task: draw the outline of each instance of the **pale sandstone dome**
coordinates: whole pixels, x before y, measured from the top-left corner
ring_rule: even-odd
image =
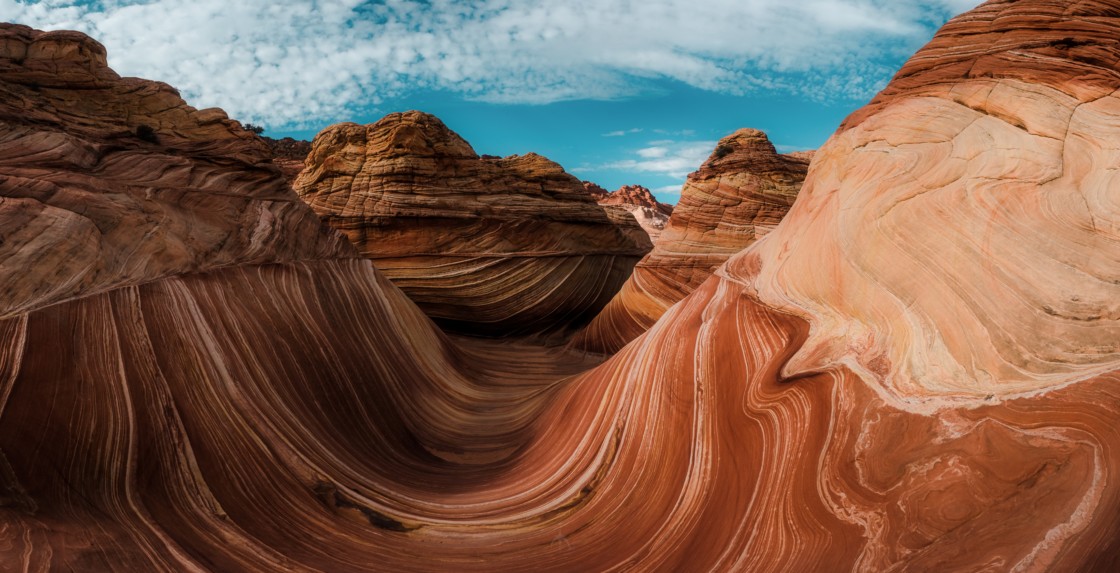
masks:
[[[599,185],[584,180],[583,185],[593,199],[601,205],[615,205],[623,208],[632,214],[642,228],[647,232],[652,242],[656,243],[668,222],[673,210],[673,206],[658,202],[648,188],[638,185],[626,185],[610,193]]]
[[[811,339],[783,370],[789,376],[845,364],[863,375],[890,400],[916,409],[1000,399],[1054,388],[1120,367],[1120,191],[1120,108],[1116,8],[1113,2],[1035,2],[991,2],[949,23],[868,107],[854,114],[816,155],[812,172],[786,224],[728,266],[726,276],[747,285],[766,303],[810,320]]]
[[[680,200],[650,253],[638,263],[633,274],[602,312],[572,340],[573,347],[600,353],[613,353],[647,330],[671,307],[705,281],[717,267],[773,229],[793,204],[808,168],[813,152],[779,155],[762,130],[742,129],[722,139],[706,162],[686,179]]]
[[[630,274],[634,264],[652,247],[647,235],[624,208],[596,205],[579,182],[559,165],[537,154],[481,159],[469,144],[435,117],[421,112],[393,113],[373,125],[338,124],[317,135],[303,171],[294,183],[297,193],[331,226],[346,235],[353,244],[430,316],[445,327],[465,333],[493,336],[561,332],[586,323],[605,305]]]
[[[162,83],[120,77],[107,67],[104,47],[86,36],[71,32],[40,33],[21,26],[5,25],[0,32],[0,234],[0,318],[69,298],[178,273],[200,271],[232,264],[292,261],[328,256],[355,256],[349,245],[322,229],[315,215],[292,193],[270,163],[268,148],[219,110],[196,110],[185,103],[174,89]]]

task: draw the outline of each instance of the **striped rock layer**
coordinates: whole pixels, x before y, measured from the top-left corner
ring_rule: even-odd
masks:
[[[278,571],[1114,571],[1120,568],[1120,375],[1114,362],[1117,235],[1118,201],[1112,131],[1119,123],[1120,2],[992,2],[952,21],[867,111],[854,116],[821,150],[792,211],[776,229],[731,259],[633,342],[597,367],[559,349],[446,337],[368,262],[334,255],[277,264],[243,264],[153,279],[19,312],[0,322],[0,564],[13,570]]]
[[[560,332],[585,324],[606,304],[630,274],[635,263],[652,247],[647,235],[624,208],[599,206],[588,196],[579,180],[563,171],[562,167],[536,154],[498,158],[480,158],[469,144],[435,117],[421,112],[393,113],[372,125],[340,124],[326,129],[316,137],[305,168],[293,184],[297,192],[329,225],[345,234],[361,253],[443,327],[470,334],[492,336]]]
[[[772,230],[788,212],[804,180],[812,154],[808,152],[788,155],[779,155],[763,131],[742,129],[720,140],[712,154],[699,170],[688,176],[681,197],[652,251],[637,264],[632,275],[599,315],[572,339],[573,347],[604,354],[614,353],[647,330],[671,307],[697,288],[724,262]]]

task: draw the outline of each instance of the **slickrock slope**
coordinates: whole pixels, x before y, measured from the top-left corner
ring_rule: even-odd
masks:
[[[354,256],[348,244],[322,229],[319,222],[275,173],[266,146],[219,110],[196,110],[186,105],[173,88],[161,83],[118,76],[107,67],[104,47],[84,35],[68,32],[37,33],[26,27],[8,25],[0,31],[0,265],[0,318],[43,304],[177,273],[199,271],[240,263],[280,262],[334,256]]]
[[[948,24],[868,107],[856,113],[817,155],[806,189],[782,226],[757,249],[728,268],[729,275],[744,276],[763,302],[811,320],[814,335],[784,371],[793,375],[845,363],[874,381],[878,392],[903,407],[927,410],[947,404],[975,404],[1044,391],[1120,367],[1120,224],[1117,207],[1120,202],[1120,103],[1115,94],[1120,82],[1117,2],[1038,2],[991,2]]]
[[[1120,569],[1120,430],[1120,174],[1120,1],[1022,1],[989,3],[949,23],[870,107],[854,115],[818,153],[794,207],[777,228],[728,262],[645,334],[579,383],[591,385],[621,378],[629,381],[640,416],[628,418],[625,431],[658,455],[660,468],[678,468],[682,493],[648,550],[630,562],[638,568],[675,567],[680,531],[703,532],[704,543],[725,549],[700,558],[697,545],[687,567],[701,570],[1016,571],[1114,571]],[[688,437],[674,437],[653,427],[675,419]]]
[[[555,163],[535,154],[497,158],[480,158],[468,143],[433,116],[419,112],[393,113],[372,125],[338,124],[323,131],[316,137],[305,169],[295,182],[296,191],[329,225],[345,234],[355,246],[429,315],[444,327],[471,334],[495,336],[561,331],[585,324],[606,304],[630,274],[634,264],[652,247],[647,235],[624,209],[599,206],[590,198],[579,181]]]
[[[790,208],[805,178],[812,152],[780,155],[762,131],[742,129],[720,140],[712,154],[699,170],[689,176],[682,190],[682,196],[652,252],[638,263],[633,274],[607,306],[572,342],[575,347],[599,353],[613,353],[651,327],[669,307],[681,300],[706,280],[716,268],[774,228]]]
[[[632,214],[641,226],[649,235],[655,245],[673,212],[673,206],[658,202],[649,189],[638,185],[626,185],[613,192],[609,192],[600,186],[584,180],[583,185],[590,195],[601,205],[615,205],[623,207]]]

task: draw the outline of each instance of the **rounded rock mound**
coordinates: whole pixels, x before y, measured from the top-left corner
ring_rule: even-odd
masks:
[[[297,193],[332,227],[344,233],[356,247],[442,327],[471,335],[498,336],[564,333],[590,320],[614,295],[632,271],[633,265],[652,247],[648,236],[625,209],[597,205],[578,179],[565,172],[561,166],[535,153],[502,158],[480,157],[468,143],[432,115],[414,111],[391,114],[367,127],[347,122],[330,127],[316,137],[305,168],[294,184]]]

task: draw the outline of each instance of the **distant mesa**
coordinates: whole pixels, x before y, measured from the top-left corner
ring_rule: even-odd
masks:
[[[583,185],[590,195],[601,205],[616,205],[624,208],[631,213],[650,237],[655,244],[664,229],[673,210],[673,206],[658,202],[649,189],[639,185],[626,185],[613,192],[609,192],[597,184],[584,180]]]
[[[311,142],[299,140],[289,137],[278,139],[262,136],[261,138],[267,143],[272,152],[273,162],[281,171],[284,176],[289,182],[293,182],[305,166],[305,160],[311,149]]]
[[[688,295],[734,254],[749,246],[772,230],[789,210],[806,176],[813,151],[779,155],[763,131],[743,128],[720,140],[707,161],[686,180],[680,200],[655,244],[653,251],[639,262],[633,275],[609,304],[573,341],[573,345],[584,350],[610,354],[618,350],[652,326],[668,308]],[[649,193],[627,192],[626,197],[645,197]]]
[[[554,162],[534,153],[503,158],[480,157],[471,146],[434,116],[416,111],[391,114],[369,126],[346,123],[327,128],[315,138],[306,166],[294,183],[296,191],[330,226],[342,232],[368,258],[440,325],[458,332],[488,336],[565,333],[586,323],[606,304],[630,274],[635,263],[652,247],[648,236],[624,207],[597,205],[579,181]]]

